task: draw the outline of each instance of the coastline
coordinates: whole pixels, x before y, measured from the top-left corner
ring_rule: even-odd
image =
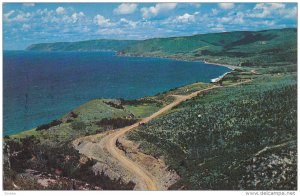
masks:
[[[167,59],[171,59],[179,61],[194,62],[200,62],[205,64],[214,65],[225,67],[229,69],[234,70],[238,68],[238,66],[231,65],[227,64],[221,63],[210,62],[205,60],[201,60],[183,59],[170,56],[155,56],[139,55],[135,55],[122,53],[116,52],[115,55],[118,56],[123,57],[121,56],[128,57],[137,57],[144,58],[142,57],[149,58],[156,58]]]
[[[35,135],[37,134],[36,129],[36,127],[25,131],[20,132],[15,134],[9,135],[8,136],[15,139],[18,138],[24,138],[28,136]]]
[[[228,72],[227,72],[220,76],[216,78],[212,79],[211,80],[212,83],[216,83],[223,79],[225,76],[232,72],[232,71]]]
[[[201,62],[204,62],[202,63],[213,65],[221,66],[226,67],[232,70],[232,71],[238,68],[239,67],[231,65],[225,64],[210,62],[209,62],[205,60]]]

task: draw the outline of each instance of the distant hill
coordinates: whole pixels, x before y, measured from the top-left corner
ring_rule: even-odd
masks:
[[[188,60],[204,60],[217,63],[225,63],[233,65],[252,66],[258,65],[265,66],[290,63],[296,64],[297,60],[297,28],[286,28],[284,29],[278,29],[258,31],[241,31],[217,33],[202,34],[191,36],[160,38],[156,38],[144,40],[95,40],[76,42],[67,42],[49,43],[35,44],[28,47],[27,50],[56,51],[98,51],[109,50],[118,51],[119,55],[138,56],[167,57]]]
[[[202,34],[191,36],[181,37],[159,38],[150,39],[142,41],[130,46],[123,51],[125,52],[132,53],[155,54],[159,53],[167,55],[179,53],[209,54],[218,54],[224,52],[233,55],[238,52],[242,57],[250,53],[266,51],[270,48],[282,49],[287,47],[295,47],[297,43],[295,42],[297,35],[297,30],[292,28],[287,29],[269,30],[259,31],[241,31],[217,33]]]
[[[101,39],[99,40],[93,40],[74,42],[63,42],[49,43],[45,43],[33,44],[26,48],[26,50],[37,51],[118,51],[124,49],[130,45],[134,44],[139,41],[133,40],[109,40]]]
[[[284,62],[297,63],[297,28],[285,28],[287,29],[282,29],[258,31],[243,31],[203,34],[184,37],[156,38],[142,41],[130,46],[122,51],[122,54],[142,56],[150,56],[169,57],[190,60],[205,60],[213,62],[226,63],[236,65],[241,65],[250,66],[258,63],[262,65],[266,64]]]

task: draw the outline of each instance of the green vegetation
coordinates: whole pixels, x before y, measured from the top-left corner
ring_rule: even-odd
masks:
[[[47,124],[41,125],[36,128],[36,131],[42,130],[46,129],[47,130],[52,127],[59,125],[63,122],[59,120],[55,120]]]
[[[37,131],[36,132],[36,128],[32,129],[27,131],[21,132],[17,134],[9,136],[6,136],[6,139],[19,139],[24,138],[29,136],[33,136],[38,137],[38,134],[39,136],[41,132]]]
[[[131,119],[125,119],[121,118],[109,119],[105,118],[101,120],[96,123],[98,125],[104,127],[108,127],[108,130],[117,129],[119,128],[128,126],[133,124],[137,122],[137,120]]]
[[[137,118],[143,118],[149,116],[160,109],[160,107],[152,104],[145,104],[143,105],[136,106],[134,105],[127,105],[125,106],[126,110],[127,110],[131,111],[133,115]]]
[[[42,43],[30,45],[26,50],[37,51],[115,51],[126,48],[127,47],[139,41],[131,40],[107,40],[101,39],[99,40],[93,40],[74,42],[67,42],[47,43]]]
[[[35,129],[28,131],[16,134],[9,137],[12,140],[19,140],[33,135],[41,141],[41,143],[46,143],[50,146],[58,146],[66,144],[64,143],[69,143],[80,136],[96,134],[107,130],[108,129],[108,125],[99,126],[99,121],[104,119],[108,120],[113,119],[120,119],[120,121],[126,121],[127,119],[131,119],[135,121],[138,119],[134,114],[139,111],[141,116],[142,115],[149,113],[141,101],[141,105],[138,104],[134,106],[128,105],[120,105],[121,107],[116,107],[117,103],[121,103],[121,100],[111,100],[95,99],[80,106],[69,113],[63,116],[62,118],[40,126]],[[116,125],[119,123],[116,120],[115,125],[112,121],[111,127],[121,127]],[[131,107],[134,108],[131,112]],[[154,107],[158,110],[160,108]],[[157,103],[153,103],[154,105]]]
[[[238,86],[216,89],[197,97],[182,104],[170,112],[143,126],[136,131],[129,133],[128,138],[140,143],[140,148],[146,153],[158,157],[162,156],[170,167],[178,172],[182,179],[171,188],[176,189],[183,186],[188,189],[296,189],[296,172],[287,172],[296,167],[296,158],[292,156],[286,156],[285,153],[296,153],[296,145],[288,145],[289,149],[281,148],[276,152],[269,152],[265,155],[255,156],[255,154],[266,147],[271,147],[289,141],[297,141],[297,98],[296,73],[290,74],[260,75],[252,82]],[[258,179],[261,171],[268,170],[263,168],[251,169],[253,167],[252,158],[259,159],[262,165],[270,165],[265,162],[273,162],[271,173],[274,171],[278,174],[271,179],[272,174],[267,173]],[[226,80],[240,75],[236,73],[231,73]],[[273,154],[277,158],[274,164],[272,158]],[[282,160],[287,160],[288,164],[283,165]],[[263,177],[270,179],[269,183]]]
[[[286,29],[281,29],[258,31],[242,31],[218,33],[203,34],[185,37],[157,38],[142,41],[130,46],[122,51],[122,54],[128,55],[165,57],[189,60],[203,60],[211,62],[228,64],[238,66],[259,66],[263,67],[289,64],[297,62],[297,42],[295,41],[297,38],[297,29],[288,28]]]

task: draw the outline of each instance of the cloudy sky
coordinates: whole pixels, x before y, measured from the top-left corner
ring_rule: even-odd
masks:
[[[12,50],[25,48],[32,43],[67,41],[74,41],[94,39],[145,39],[155,37],[161,37],[190,35],[202,33],[231,31],[240,30],[256,30],[291,27],[296,27],[297,23],[297,4],[293,3],[137,3],[97,3],[80,3],[57,3],[53,4],[45,3],[28,3],[24,4],[20,3],[5,3],[3,6],[3,26],[4,48]]]

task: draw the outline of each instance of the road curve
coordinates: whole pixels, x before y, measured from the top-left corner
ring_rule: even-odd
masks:
[[[175,100],[150,116],[142,119],[142,120],[132,125],[122,128],[116,130],[110,134],[104,137],[101,141],[104,147],[109,153],[112,157],[119,161],[119,164],[125,168],[132,174],[138,178],[139,186],[141,189],[148,190],[159,190],[158,184],[153,176],[145,169],[124,155],[124,152],[119,149],[116,144],[118,139],[142,124],[147,123],[153,119],[166,112],[183,102],[196,96],[201,93],[209,91],[213,89],[224,87],[235,86],[244,83],[250,82],[251,80],[241,82],[237,83],[227,86],[217,86],[215,85],[211,87],[201,90],[192,93],[187,95],[174,96]]]
[[[105,137],[104,145],[106,149],[111,155],[113,157],[118,160],[121,165],[123,166],[135,176],[139,179],[139,181],[144,183],[141,187],[147,190],[159,190],[159,188],[154,177],[146,170],[138,165],[138,164],[134,162],[124,155],[124,154],[116,145],[117,140],[128,132],[138,127],[141,123],[146,123],[157,117],[163,113],[173,108],[181,103],[198,95],[199,93],[211,90],[221,86],[212,86],[212,87],[191,93],[191,94],[184,96],[177,96],[175,100],[170,104],[164,107],[150,116],[142,119],[142,120],[130,126],[125,127],[117,130],[111,134]]]

